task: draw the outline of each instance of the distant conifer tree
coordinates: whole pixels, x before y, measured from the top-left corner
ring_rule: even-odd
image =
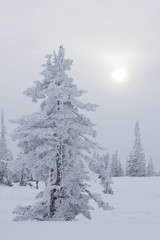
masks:
[[[4,124],[4,113],[5,112],[1,111],[1,122],[0,145],[0,184],[5,184],[9,186],[12,186],[12,173],[10,169],[9,168],[9,163],[12,159],[12,154],[10,150],[8,149],[6,141],[6,130]]]
[[[136,122],[135,127],[135,140],[133,148],[129,156],[127,164],[127,175],[130,176],[144,176],[146,175],[145,158],[145,157],[142,146],[141,141],[140,131],[139,124],[140,123]]]
[[[146,173],[147,176],[155,176],[156,174],[155,168],[153,162],[152,157],[150,157],[149,164],[148,162]]]

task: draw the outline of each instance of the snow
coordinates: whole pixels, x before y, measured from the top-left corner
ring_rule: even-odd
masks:
[[[19,222],[12,222],[13,217],[12,212],[17,205],[23,205],[32,204],[38,200],[34,197],[41,191],[34,188],[29,187],[20,187],[16,184],[12,187],[0,186],[0,239],[3,240],[43,240],[41,239],[52,240],[56,239],[60,240],[64,239],[69,240],[89,240],[87,239],[96,240],[98,239],[103,240],[115,240],[120,239],[125,240],[144,240],[154,240],[159,239],[160,233],[160,177],[119,177],[113,179],[114,183],[112,187],[114,191],[114,195],[104,195],[103,197],[109,204],[115,208],[114,210],[105,212],[94,205],[95,209],[92,213],[92,220],[87,220],[80,216],[78,221],[72,222],[39,222],[35,221]],[[102,187],[93,182],[92,187],[94,191],[100,192]]]

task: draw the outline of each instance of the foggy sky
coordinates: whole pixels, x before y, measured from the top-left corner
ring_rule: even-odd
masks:
[[[32,103],[30,99],[23,95],[23,91],[27,88],[33,86],[33,81],[42,79],[39,73],[43,70],[41,66],[45,62],[44,55],[52,53],[53,49],[57,51],[61,44],[65,47],[66,58],[70,58],[74,60],[72,69],[68,74],[74,78],[74,82],[78,85],[79,89],[83,89],[89,91],[82,100],[98,104],[101,106],[94,112],[89,115],[93,122],[97,124],[96,128],[98,133],[97,141],[111,153],[118,149],[121,160],[125,164],[126,157],[129,153],[133,145],[134,139],[134,124],[137,119],[140,124],[140,128],[144,150],[147,161],[151,154],[157,168],[160,169],[160,93],[160,70],[159,66],[160,56],[160,32],[159,28],[160,16],[160,0],[136,0],[132,1],[124,0],[83,0],[79,1],[73,0],[0,0],[0,64],[1,68],[0,75],[0,106],[5,110],[6,126],[9,134],[15,126],[7,121],[38,110],[38,106]],[[112,78],[112,72],[119,67],[123,67],[127,73],[127,77],[124,83],[118,85]],[[15,147],[10,141],[10,146]]]

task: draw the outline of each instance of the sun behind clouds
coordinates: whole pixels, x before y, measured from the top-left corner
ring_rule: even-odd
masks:
[[[122,68],[117,68],[113,73],[113,77],[117,82],[121,82],[125,80],[126,76],[126,71]]]

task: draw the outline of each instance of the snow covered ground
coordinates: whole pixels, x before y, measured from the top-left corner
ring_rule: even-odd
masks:
[[[13,187],[0,186],[0,240],[40,240],[44,239],[49,240],[53,239],[63,240],[61,239],[70,240],[98,240],[96,239],[105,240],[153,240],[160,239],[160,177],[142,178],[134,178],[122,177],[113,179],[114,183],[112,187],[114,191],[114,196],[105,195],[104,198],[108,203],[116,209],[114,210],[105,212],[102,210],[97,208],[93,202],[95,209],[92,213],[92,220],[86,220],[80,216],[78,221],[72,222],[38,222],[34,221],[22,222],[12,222],[13,217],[12,212],[17,205],[23,205],[23,206],[34,203],[36,201],[35,196],[38,192],[35,188],[25,187],[20,187],[16,185]],[[94,191],[100,191],[101,189],[98,185],[93,183],[91,188],[95,188]]]

